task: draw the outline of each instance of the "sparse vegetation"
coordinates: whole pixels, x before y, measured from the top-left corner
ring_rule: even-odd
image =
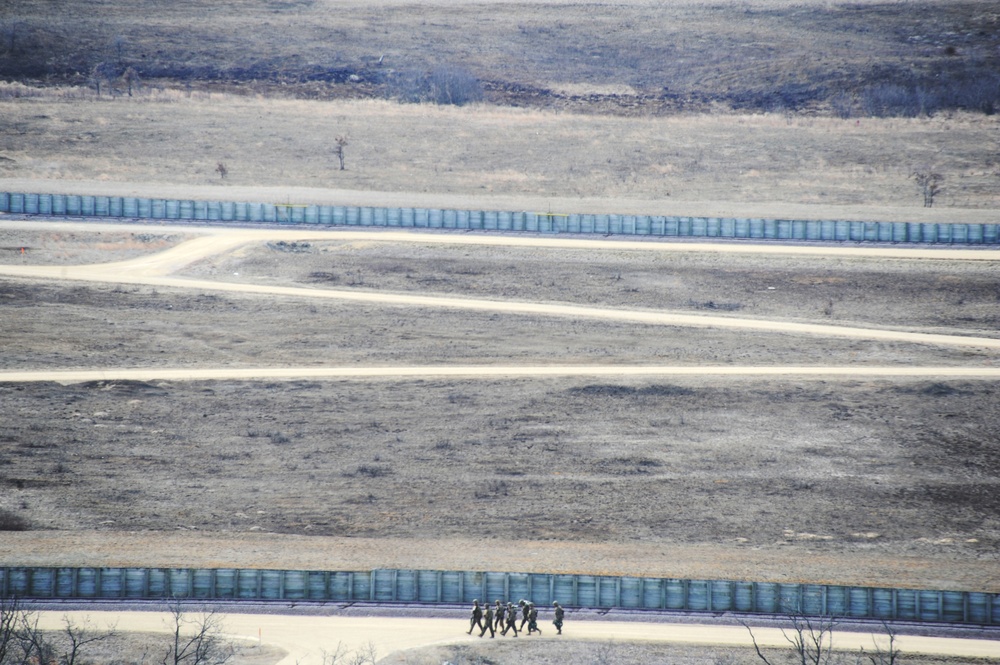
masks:
[[[30,524],[27,519],[10,510],[0,508],[0,531],[25,531],[30,528]]]
[[[348,137],[345,135],[337,135],[334,140],[335,145],[334,150],[334,154],[337,158],[339,163],[339,170],[345,170],[345,149],[348,144]]]
[[[725,208],[727,214],[793,218],[803,210],[782,210],[782,204],[809,205],[811,214],[837,218],[844,212],[822,206],[867,205],[875,216],[887,212],[873,206],[917,207],[910,165],[934,163],[939,171],[961,179],[936,199],[935,208],[994,209],[1000,199],[993,170],[995,143],[982,140],[990,119],[966,114],[909,120],[885,119],[861,121],[781,115],[692,115],[632,118],[557,114],[534,110],[396,104],[384,101],[305,102],[246,98],[214,93],[185,93],[148,87],[127,103],[96,101],[88,90],[42,88],[0,83],[0,114],[20,129],[6,136],[3,177],[169,183],[182,187],[218,182],[220,174],[210,172],[224,153],[228,169],[226,198],[251,201],[273,195],[260,188],[299,186],[397,193],[398,207],[414,206],[413,192],[441,192],[451,200],[426,200],[425,206],[476,209],[505,203],[486,204],[476,196],[497,195],[540,198],[524,206],[555,206],[558,212],[640,212],[719,216],[717,212],[686,212],[696,205],[703,209],[715,202],[757,202],[757,210]],[[336,133],[357,137],[347,149],[365,154],[342,172],[331,149]],[[156,132],[124,133],[107,128],[137,125],[156,127]],[[593,211],[597,199],[616,199]],[[912,211],[895,221],[915,221]],[[179,188],[174,198],[192,195]]]
[[[912,177],[921,190],[924,208],[929,208],[933,206],[935,199],[942,190],[942,184],[945,177],[940,173],[926,168],[913,171]]]
[[[441,665],[446,662],[455,665],[516,665],[529,662],[533,665],[563,665],[567,663],[584,663],[590,665],[647,665],[652,664],[692,665],[703,663],[714,665],[753,665],[761,663],[753,648],[731,647],[705,647],[676,643],[672,644],[640,643],[617,640],[606,641],[578,640],[568,639],[554,640],[506,640],[486,645],[476,643],[445,645],[408,651],[398,662],[410,665]],[[897,661],[913,665],[974,665],[976,659],[970,659],[965,663],[959,663],[962,659],[908,653]],[[846,652],[834,652],[833,659],[849,665],[858,665],[858,653]],[[782,663],[792,662],[790,649],[771,650],[775,659]]]
[[[786,662],[790,655],[792,661],[800,665],[813,665],[858,664],[865,658],[875,665],[894,665],[900,654],[897,638],[897,629],[885,622],[881,623],[888,639],[880,642],[877,636],[873,636],[874,652],[867,652],[862,647],[859,653],[853,653],[834,650],[834,633],[838,622],[836,617],[809,617],[793,614],[783,617],[789,627],[780,629],[789,646],[792,654],[787,653],[788,649],[780,650],[762,650],[750,625],[742,621],[742,625],[749,631],[754,647],[754,651],[759,660],[766,665],[773,665],[778,662]],[[774,655],[773,651],[778,651],[779,655]]]
[[[561,4],[496,5],[485,23],[476,5],[426,6],[419,12],[380,12],[361,3],[338,6],[335,23],[321,5],[276,7],[254,0],[217,8],[207,22],[179,7],[167,12],[150,0],[116,8],[113,15],[67,11],[55,21],[45,6],[25,0],[10,0],[0,27],[0,77],[78,85],[99,62],[113,66],[106,74],[116,79],[129,69],[154,84],[202,89],[213,86],[301,98],[383,98],[460,105],[480,100],[496,104],[631,115],[702,111],[719,104],[742,112],[798,112],[910,117],[950,110],[992,114],[1000,98],[995,19],[986,0],[919,2],[900,12],[893,4],[876,2],[783,4],[768,0],[708,6],[696,3],[631,3],[567,13]],[[281,29],[262,31],[247,28],[262,16],[272,18]],[[151,24],[146,18],[152,14],[166,18]]]
[[[118,635],[113,627],[102,630],[96,628],[88,622],[79,624],[64,616],[64,630],[55,634],[40,628],[39,613],[22,604],[17,598],[0,597],[0,665],[24,665],[34,663],[44,663],[52,665],[76,665],[81,662],[89,662],[90,652],[100,644],[114,640]]]
[[[224,634],[224,616],[215,609],[203,609],[199,612],[193,612],[175,599],[170,605],[170,643],[165,650],[162,660],[162,665],[222,665],[234,657],[236,651],[235,646]]]
[[[790,615],[785,618],[792,624],[788,629],[782,628],[782,634],[788,642],[792,651],[792,659],[799,665],[830,665],[841,660],[844,654],[833,651],[833,632],[836,625],[836,619],[827,617],[814,618],[796,615]],[[744,622],[753,642],[755,653],[765,665],[773,665],[777,662],[774,656],[768,657],[761,648],[751,627]]]

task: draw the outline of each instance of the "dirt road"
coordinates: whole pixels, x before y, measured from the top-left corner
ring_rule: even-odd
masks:
[[[306,616],[256,614],[226,614],[224,625],[227,635],[251,644],[261,641],[289,652],[277,665],[321,665],[323,651],[332,652],[339,643],[353,651],[372,644],[384,662],[394,662],[392,654],[411,649],[441,644],[482,643],[478,637],[464,635],[464,619],[422,619],[378,617]],[[573,622],[570,613],[565,638],[575,640],[629,642],[661,642],[734,646],[753,646],[747,631],[743,626],[732,626],[606,621]],[[120,631],[168,633],[170,614],[159,612],[47,612],[42,615],[41,626],[58,631],[64,627],[63,617],[67,616],[80,626],[88,617],[92,625],[115,624]],[[902,654],[927,654],[977,658],[996,657],[998,644],[993,640],[905,635],[898,638]],[[835,648],[849,651],[872,650],[873,633],[837,631]],[[754,634],[762,647],[787,647],[788,643],[778,628],[754,628]],[[553,636],[532,639],[560,639]]]
[[[165,251],[126,261],[82,266],[0,266],[0,274],[49,280],[61,279],[261,294],[293,298],[325,298],[390,306],[442,308],[514,314],[530,314],[577,319],[584,318],[643,324],[732,329],[969,347],[1000,349],[1000,339],[744,318],[658,311],[617,309],[535,302],[368,292],[351,290],[308,288],[236,283],[173,277],[172,273],[201,259],[223,253],[250,242],[277,241],[303,241],[334,237],[341,239],[426,243],[480,244],[572,248],[609,248],[644,251],[713,251],[755,253],[784,253],[841,256],[989,261],[1000,260],[1000,250],[904,250],[888,248],[849,248],[816,246],[655,243],[588,240],[382,232],[294,231],[251,229],[225,229],[202,227],[188,230],[199,235]],[[89,230],[86,224],[69,224],[60,228],[78,231]]]
[[[435,378],[557,377],[688,376],[757,376],[815,377],[827,380],[838,378],[848,379],[886,377],[923,377],[940,379],[961,378],[1000,379],[1000,367],[873,367],[797,366],[766,367],[748,366],[701,367],[641,366],[593,366],[448,366],[362,367],[319,367],[255,368],[150,369],[80,370],[0,371],[0,383],[52,381],[67,384],[95,381],[142,381],[165,380],[196,381],[212,380],[295,379],[405,378],[410,377]]]

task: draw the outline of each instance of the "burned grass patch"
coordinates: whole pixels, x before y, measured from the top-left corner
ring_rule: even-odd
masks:
[[[633,396],[644,397],[666,397],[691,396],[695,394],[694,390],[687,387],[664,384],[658,384],[641,387],[613,384],[590,384],[585,386],[572,388],[567,391],[570,396],[577,396],[592,397],[596,396],[605,397],[629,397]]]

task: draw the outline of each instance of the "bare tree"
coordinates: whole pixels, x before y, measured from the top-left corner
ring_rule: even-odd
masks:
[[[46,664],[56,660],[54,647],[47,639],[45,634],[39,626],[39,617],[37,613],[22,609],[18,611],[15,621],[16,625],[14,636],[19,652],[17,656],[19,665],[40,664]]]
[[[129,65],[124,71],[121,78],[129,97],[133,96],[133,91],[137,90],[139,86],[140,80],[139,74],[135,68]]]
[[[911,176],[921,189],[924,203],[924,207],[932,207],[936,196],[942,189],[942,185],[944,178],[943,174],[934,171],[930,168],[922,168],[914,171]]]
[[[17,598],[9,598],[0,597],[0,664],[8,663],[8,655],[13,655],[13,649],[17,646],[16,635],[18,624],[18,619],[22,610]]]
[[[375,665],[378,659],[377,656],[377,651],[373,642],[369,642],[367,645],[358,648],[349,661],[350,665]]]
[[[613,641],[608,641],[608,642],[600,644],[593,649],[593,661],[595,665],[611,665],[614,661],[614,657],[615,645]]]
[[[348,654],[348,649],[344,646],[342,642],[338,642],[337,646],[331,651],[325,649],[321,649],[322,665],[342,665],[346,659]]]
[[[345,170],[345,148],[348,144],[348,139],[347,135],[337,135],[335,138],[336,145],[334,149],[334,155],[338,158],[340,170]]]
[[[116,35],[111,41],[109,45],[110,54],[115,58],[116,62],[122,63],[124,59],[125,53],[128,47],[128,39],[123,35]]]
[[[861,653],[868,658],[872,665],[895,665],[900,653],[896,640],[898,632],[887,622],[883,620],[882,625],[888,638],[888,644],[884,647],[873,637],[873,642],[876,650],[872,653],[867,652],[862,648]]]
[[[86,621],[81,625],[74,624],[68,617],[64,617],[65,627],[64,632],[69,640],[69,648],[61,660],[61,665],[76,665],[78,657],[83,647],[115,637],[117,633],[114,627],[105,632],[96,632],[91,625]]]
[[[788,617],[792,623],[792,629],[781,629],[782,634],[791,645],[800,665],[827,665],[831,662],[832,650],[832,632],[835,625],[835,619],[827,617],[812,618],[796,615]],[[775,665],[761,650],[750,626],[743,622],[751,636],[755,650],[759,658],[767,665]]]
[[[88,79],[90,83],[95,89],[97,97],[101,97],[101,90],[103,79],[103,63],[98,63],[92,67]]]
[[[173,642],[166,651],[162,660],[162,665],[221,665],[229,660],[234,654],[234,649],[231,643],[222,637],[224,617],[215,610],[203,611],[194,615],[189,615],[178,600],[170,604],[170,627]]]
[[[117,77],[117,70],[114,64],[107,62],[99,62],[92,67],[89,76],[89,82],[94,88],[99,98],[101,94],[102,83],[107,83],[108,90],[113,93],[111,82]]]

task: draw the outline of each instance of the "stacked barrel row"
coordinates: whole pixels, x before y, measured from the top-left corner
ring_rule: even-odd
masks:
[[[469,604],[473,599],[514,601],[526,599],[545,606],[556,600],[568,607],[640,609],[761,614],[793,614],[985,625],[1000,624],[1000,594],[970,592],[732,581],[551,574],[424,570],[316,571],[236,569],[86,568],[52,568],[0,567],[0,591],[4,597],[47,599],[152,599],[159,598],[261,600],[308,600],[326,602],[367,602],[441,604]]]
[[[14,193],[0,192],[0,212],[46,216],[123,218],[141,220],[170,220],[196,222],[248,222],[280,224],[507,231],[541,233],[565,233],[670,237],[797,240],[814,241],[991,245],[1000,243],[1000,224],[837,221],[601,214],[558,214],[535,212],[334,206],[160,199],[79,195]]]

